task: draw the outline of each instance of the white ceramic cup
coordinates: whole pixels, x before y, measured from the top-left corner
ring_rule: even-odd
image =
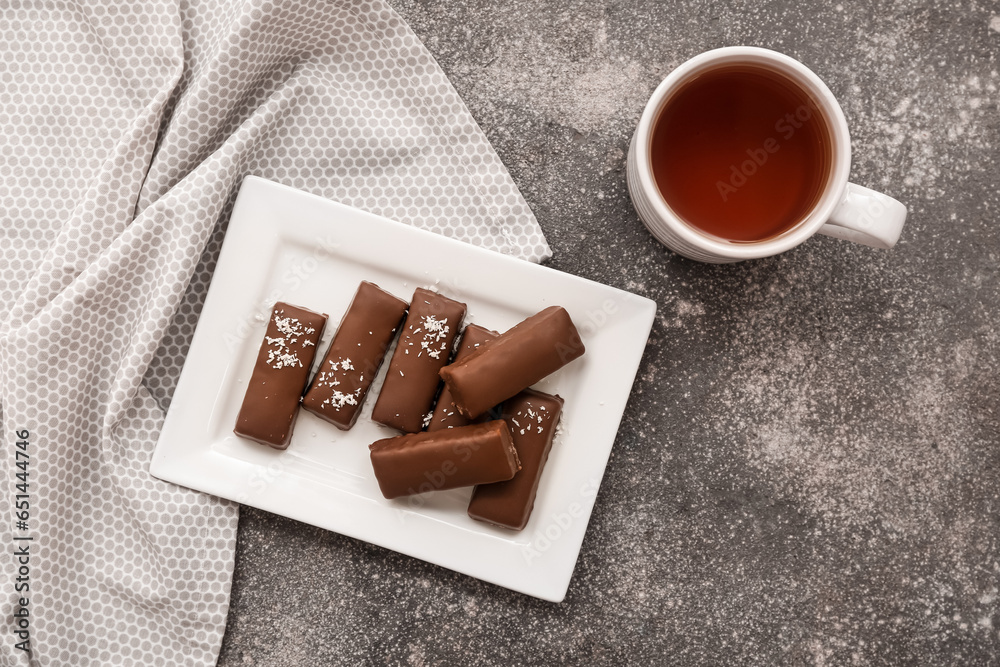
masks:
[[[627,163],[627,182],[636,211],[652,234],[671,250],[691,259],[713,263],[726,263],[774,255],[793,248],[818,233],[882,249],[892,248],[900,236],[907,212],[903,205],[891,197],[848,182],[851,157],[850,137],[843,111],[828,88],[814,73],[799,62],[785,55],[767,49],[740,46],[721,48],[703,53],[685,62],[670,73],[655,90],[645,108],[631,142]],[[797,84],[814,100],[826,121],[832,141],[832,164],[824,190],[811,210],[799,223],[779,235],[757,242],[731,241],[708,234],[687,223],[672,210],[659,191],[651,170],[650,149],[652,132],[657,118],[679,88],[706,71],[737,64],[764,68],[785,76]]]

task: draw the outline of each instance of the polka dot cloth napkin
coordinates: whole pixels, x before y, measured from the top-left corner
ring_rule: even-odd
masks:
[[[227,615],[238,513],[236,505],[153,479],[148,474],[149,460],[205,296],[239,182],[247,174],[259,175],[426,229],[537,262],[550,254],[540,229],[498,158],[435,62],[399,17],[382,2],[165,0],[42,3],[7,0],[0,9],[0,394],[5,444],[0,461],[0,528],[6,552],[29,545],[29,590],[17,592],[18,565],[12,555],[2,559],[0,663],[14,665],[210,665],[216,660]],[[27,528],[16,526],[15,475],[26,467],[30,493]],[[22,597],[27,599],[30,653],[15,647]],[[27,431],[27,465],[16,467],[16,432]]]

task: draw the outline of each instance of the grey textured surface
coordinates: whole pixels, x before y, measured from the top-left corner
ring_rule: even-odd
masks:
[[[1000,660],[1000,502],[998,286],[998,191],[1000,6],[988,3],[876,2],[835,5],[788,2],[514,2],[398,0],[394,4],[435,55],[506,163],[548,236],[556,268],[643,294],[658,301],[659,312],[565,603],[548,604],[359,542],[245,507],[241,519],[231,612],[220,665],[437,664],[997,664]],[[701,51],[733,43],[772,47],[802,60],[825,80],[843,104],[854,137],[853,181],[886,191],[909,205],[910,218],[898,248],[886,253],[820,237],[781,257],[728,266],[702,266],[664,251],[645,231],[630,206],[623,174],[627,141],[648,94],[672,67]]]

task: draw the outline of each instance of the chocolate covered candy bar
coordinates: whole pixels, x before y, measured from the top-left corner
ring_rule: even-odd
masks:
[[[419,287],[414,293],[408,314],[372,415],[374,421],[401,431],[413,433],[422,430],[425,417],[431,410],[440,384],[439,370],[448,362],[453,342],[459,331],[466,312],[466,305],[425,289]]]
[[[342,321],[319,369],[302,401],[304,408],[343,430],[350,429],[356,421],[370,386],[376,375],[407,309],[406,303],[369,282],[364,281],[360,285]]]
[[[409,434],[381,440],[370,445],[370,454],[374,472],[383,496],[388,499],[436,490],[443,490],[511,479],[520,467],[507,424],[502,419],[489,422],[440,431]]]
[[[465,359],[444,367],[440,373],[460,413],[470,418],[474,418],[540,380],[582,355],[586,349],[566,309],[553,305],[526,319],[494,340],[480,346],[479,350]]]
[[[453,403],[450,391],[445,387],[438,398],[433,415],[427,427],[427,431],[433,431],[467,425],[472,421],[460,413]],[[497,337],[497,333],[474,324],[469,324],[464,330],[456,353],[452,363],[460,361],[474,352],[483,344]],[[480,419],[485,420],[482,415]]]
[[[468,508],[468,513],[471,518],[514,530],[522,530],[527,523],[532,510],[543,469],[547,460],[563,405],[562,397],[526,389],[504,403],[502,410],[504,420],[510,428],[514,445],[521,463],[521,471],[511,480],[477,486]]]
[[[301,397],[327,316],[279,301],[274,306],[233,432],[238,435],[278,449],[285,449],[289,444]]]

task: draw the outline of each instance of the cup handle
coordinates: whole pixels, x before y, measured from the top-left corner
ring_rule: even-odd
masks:
[[[849,182],[843,199],[830,218],[817,232],[821,234],[881,249],[888,249],[893,247],[900,237],[907,214],[907,210],[903,204],[888,196]]]

